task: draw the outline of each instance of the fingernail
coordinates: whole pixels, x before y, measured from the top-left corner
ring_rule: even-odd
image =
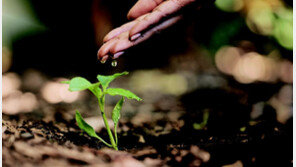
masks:
[[[113,55],[113,59],[115,59],[122,55],[123,53],[124,55],[124,51],[120,51],[122,52],[118,52]]]
[[[103,64],[107,61],[105,60],[101,60],[100,63]]]
[[[108,55],[107,55],[103,57],[100,62],[103,64],[105,63],[108,58]]]
[[[142,34],[138,33],[134,35],[129,39],[132,41],[134,41],[140,37],[141,35]]]

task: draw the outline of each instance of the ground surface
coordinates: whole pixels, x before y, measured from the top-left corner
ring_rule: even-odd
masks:
[[[75,123],[73,112],[68,111],[70,104],[59,104],[50,109],[55,112],[36,112],[11,116],[3,114],[3,166],[81,166],[85,165],[96,166],[219,166],[227,165],[238,166],[292,166],[292,118],[284,124],[277,122],[274,109],[266,104],[263,109],[263,114],[254,121],[250,121],[249,115],[250,107],[244,100],[246,98],[245,94],[221,89],[201,89],[185,95],[178,99],[169,96],[160,98],[158,102],[152,105],[155,110],[145,113],[145,106],[141,106],[140,113],[129,117],[132,119],[122,119],[119,128],[119,152],[106,148],[103,144],[81,132]],[[193,124],[201,122],[205,111],[210,113],[207,125],[203,128],[198,130],[193,128]],[[107,140],[107,132],[100,126],[98,134]],[[96,120],[102,118],[94,117],[87,121]],[[209,97],[211,102],[207,103]]]

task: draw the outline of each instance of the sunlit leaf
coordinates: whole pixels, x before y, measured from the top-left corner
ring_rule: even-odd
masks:
[[[117,103],[113,110],[112,115],[112,119],[115,125],[117,125],[118,122],[120,118],[120,111],[121,111],[124,100],[124,97],[122,97]]]
[[[126,97],[129,99],[136,99],[137,101],[141,101],[142,99],[138,97],[138,96],[131,92],[127,90],[120,88],[111,88],[107,89],[106,93],[113,96],[118,95]]]
[[[106,76],[102,75],[97,75],[97,78],[100,82],[101,83],[104,90],[109,86],[110,82],[111,82],[118,77],[123,75],[127,75],[129,73],[127,72],[123,72],[121,73],[117,73],[113,75]]]
[[[69,84],[69,90],[72,91],[80,91],[88,89],[96,96],[99,98],[100,96],[101,98],[102,93],[101,89],[99,87],[100,83],[99,82],[97,83],[91,84],[93,83],[91,83],[86,79],[82,77],[76,77],[74,78],[69,81],[63,81],[60,83]]]
[[[87,89],[93,85],[90,82],[84,78],[80,77],[76,77],[72,79],[71,80],[69,84],[69,90],[72,91],[79,91]]]
[[[274,32],[274,36],[277,40],[279,44],[287,49],[292,50],[293,48],[293,19],[292,21],[284,19],[277,19],[274,25],[275,25]]]
[[[70,81],[68,80],[66,81],[61,81],[60,83],[66,84],[70,84]]]
[[[238,11],[242,9],[244,5],[244,1],[242,0],[216,0],[215,3],[215,4],[220,10],[228,12],[233,12]]]

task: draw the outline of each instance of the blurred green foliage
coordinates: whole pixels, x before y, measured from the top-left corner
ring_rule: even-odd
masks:
[[[255,33],[261,35],[270,36],[274,37],[279,44],[283,47],[288,50],[293,50],[293,10],[285,4],[285,2],[281,0],[216,0],[215,4],[217,8],[225,12],[239,12],[243,18],[245,18],[247,24],[250,30]],[[220,27],[221,29],[214,33],[214,43],[217,43],[214,48],[222,44],[227,44],[227,36],[234,34],[234,31],[239,27],[235,24],[234,20],[232,24],[231,22],[228,26]]]
[[[32,6],[28,0],[3,0],[2,5],[3,5],[2,18],[2,28],[3,39],[2,37],[3,46],[9,47],[10,48],[12,44],[13,40],[17,39],[18,38],[22,38],[23,36],[32,34],[37,32],[46,30],[46,27],[40,23],[32,8]]]

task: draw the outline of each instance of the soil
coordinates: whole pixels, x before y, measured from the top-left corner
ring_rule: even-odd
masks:
[[[36,111],[32,113],[20,114],[12,116],[3,114],[3,140],[3,166],[128,166],[221,166],[225,165],[236,166],[292,166],[292,117],[284,124],[277,122],[275,110],[267,104],[264,105],[263,114],[253,121],[249,118],[251,107],[250,101],[251,97],[243,91],[238,91],[226,89],[199,89],[178,99],[167,97],[160,99],[158,103],[154,104],[154,113],[155,119],[150,120],[143,115],[136,115],[130,120],[121,120],[119,127],[119,151],[115,151],[107,147],[95,139],[82,132],[75,123],[74,116],[68,113],[69,104],[54,105],[54,114]],[[193,124],[202,121],[203,111],[208,111],[210,115],[206,127],[200,130],[194,129]],[[103,128],[97,132],[101,137],[108,139],[107,131]],[[187,112],[176,112],[183,109]],[[168,102],[168,106],[160,106]]]

